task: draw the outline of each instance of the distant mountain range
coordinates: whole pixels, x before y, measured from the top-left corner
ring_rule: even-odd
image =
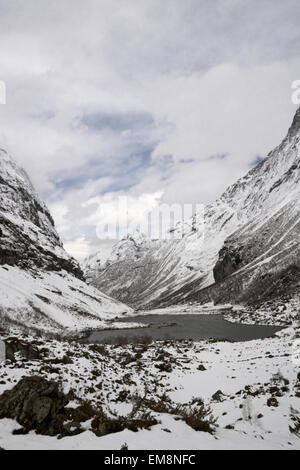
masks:
[[[285,139],[256,166],[223,193],[219,199],[205,207],[203,225],[201,217],[189,220],[183,238],[170,240],[152,240],[137,232],[116,243],[110,256],[105,262],[101,262],[101,254],[96,254],[86,259],[82,266],[88,282],[102,291],[136,308],[154,308],[184,302],[240,303],[257,306],[283,298],[288,300],[299,294],[300,262],[300,111],[299,107]]]

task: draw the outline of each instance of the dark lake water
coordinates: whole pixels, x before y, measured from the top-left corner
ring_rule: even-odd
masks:
[[[145,328],[141,328],[93,331],[87,339],[90,342],[121,344],[126,342],[133,343],[137,342],[141,339],[145,341],[150,338],[154,340],[177,339],[187,339],[198,340],[211,338],[216,339],[226,339],[232,341],[244,341],[261,338],[269,337],[282,328],[274,326],[248,325],[227,322],[224,318],[222,314],[179,314],[175,315],[167,314],[155,315],[157,314],[145,315],[147,314],[133,317],[128,317],[118,321],[141,323],[150,325]]]

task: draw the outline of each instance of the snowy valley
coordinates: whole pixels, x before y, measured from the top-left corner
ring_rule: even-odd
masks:
[[[64,249],[48,209],[36,193],[27,175],[4,150],[0,153],[0,339],[5,348],[5,360],[0,361],[0,448],[7,449],[211,449],[299,449],[300,425],[299,319],[300,153],[300,109],[299,109],[284,141],[244,177],[228,188],[218,200],[206,207],[204,223],[197,226],[192,219],[184,238],[172,241],[152,240],[141,234],[135,234],[117,243],[104,265],[98,254],[85,261],[82,271],[78,263]],[[186,338],[178,340],[167,338],[155,341],[147,335],[147,327],[125,320],[138,314],[192,315],[196,312],[223,315],[226,322],[252,324],[277,325],[282,328],[269,338],[237,341],[214,337],[196,341]],[[95,330],[127,329],[141,327],[141,338],[134,342],[87,342],[88,335]]]

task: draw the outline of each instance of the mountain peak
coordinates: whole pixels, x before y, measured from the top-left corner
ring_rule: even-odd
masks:
[[[300,107],[299,107],[296,112],[294,116],[293,121],[290,127],[288,132],[288,136],[293,137],[300,132]]]
[[[37,194],[31,181],[25,170],[16,162],[6,150],[0,148],[0,177],[1,193],[0,202],[0,211],[9,212],[14,215],[29,220],[40,228],[43,221],[41,217],[36,216],[43,214],[47,225],[52,225],[54,230],[54,222],[46,206]],[[32,202],[35,207],[38,211],[32,207]]]
[[[186,229],[181,239],[167,240],[165,244],[158,240],[141,241],[130,236],[115,244],[109,263],[102,267],[93,266],[93,270],[85,272],[92,284],[108,294],[139,308],[146,308],[167,305],[189,299],[206,302],[214,299],[238,302],[240,296],[250,301],[260,285],[260,272],[274,269],[274,284],[278,275],[298,260],[297,244],[293,238],[295,230],[300,230],[296,224],[299,207],[300,176],[299,157],[300,107],[296,113],[287,138],[268,155],[272,158],[267,158],[228,188],[218,200],[208,205],[195,225],[193,220],[186,222]],[[246,267],[241,275],[245,277],[242,282],[230,285],[230,289],[214,287],[214,282],[221,282],[240,267],[241,263],[245,266],[251,264],[246,275]],[[244,286],[243,291],[237,292],[238,286]],[[257,257],[257,269],[253,267]]]
[[[1,177],[11,182],[13,180],[17,180],[18,184],[22,183],[21,182],[32,190],[33,190],[33,186],[27,174],[24,169],[20,167],[17,163],[6,150],[0,148],[0,171]]]
[[[147,236],[143,233],[138,230],[136,230],[133,232],[128,234],[125,240],[129,240],[134,242],[135,243],[139,244],[146,240],[147,238]]]

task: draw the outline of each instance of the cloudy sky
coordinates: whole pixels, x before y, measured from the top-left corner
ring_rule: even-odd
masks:
[[[26,169],[39,192],[51,210],[66,247],[74,255],[81,258],[99,248],[105,251],[110,244],[97,239],[96,226],[104,218],[108,221],[114,216],[120,196],[128,197],[131,213],[136,216],[160,203],[207,203],[218,197],[224,189],[268,153],[284,137],[297,106],[291,102],[291,83],[300,77],[300,0],[136,0],[8,0],[0,0],[0,79],[5,81],[7,89],[7,105],[0,105],[0,146],[7,149]]]

